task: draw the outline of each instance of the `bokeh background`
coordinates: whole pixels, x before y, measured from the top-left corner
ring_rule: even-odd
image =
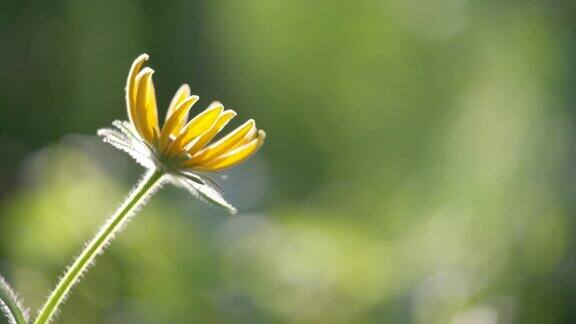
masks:
[[[238,122],[253,117],[268,134],[267,144],[251,161],[228,172],[229,178],[220,182],[230,200],[241,209],[236,217],[199,202],[181,189],[169,187],[158,193],[97,262],[65,304],[57,323],[442,323],[465,324],[525,323],[576,323],[576,4],[569,0],[355,0],[218,0],[214,1],[90,0],[46,1],[1,0],[0,5],[0,272],[12,283],[34,313],[73,256],[112,211],[144,170],[126,155],[101,143],[94,133],[115,119],[125,119],[123,88],[130,62],[141,52],[150,53],[162,114],[177,87],[186,81],[201,98],[198,109],[217,99],[239,112]]]

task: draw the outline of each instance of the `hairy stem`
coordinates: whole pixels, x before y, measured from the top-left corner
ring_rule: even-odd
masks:
[[[8,284],[0,274],[0,314],[5,316],[9,324],[27,324],[27,317],[25,309],[22,306],[16,294],[12,288]]]
[[[122,228],[138,208],[140,208],[162,183],[163,172],[156,170],[150,170],[135,187],[130,194],[114,214],[105,223],[77,257],[61,279],[56,287],[51,293],[39,313],[34,323],[37,324],[44,324],[49,322],[56,313],[59,307],[65,300],[67,295],[73,286],[78,283],[82,275],[94,261],[97,255],[101,254],[114,237]]]

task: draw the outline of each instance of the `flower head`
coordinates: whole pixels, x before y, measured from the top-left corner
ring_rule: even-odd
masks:
[[[236,114],[232,109],[226,110],[220,102],[214,102],[206,109],[188,121],[189,112],[199,97],[191,94],[190,88],[186,83],[180,87],[169,104],[165,120],[161,128],[159,125],[155,89],[152,78],[154,70],[144,65],[150,56],[142,53],[133,63],[129,72],[126,87],[126,104],[129,121],[116,121],[112,124],[117,129],[101,129],[98,133],[107,142],[128,153],[139,163],[147,168],[155,168],[163,171],[172,182],[184,186],[199,197],[209,200],[234,211],[233,207],[225,201],[214,182],[208,178],[207,174],[229,168],[246,160],[260,148],[266,136],[264,130],[258,130],[254,120],[250,119],[234,130],[216,140],[215,138]]]

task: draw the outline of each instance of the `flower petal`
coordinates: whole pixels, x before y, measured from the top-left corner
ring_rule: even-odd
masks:
[[[256,138],[258,131],[256,127],[253,128],[239,141],[229,150],[231,150],[248,143],[254,139]]]
[[[125,90],[126,94],[125,94],[127,110],[127,114],[129,118],[130,122],[134,124],[134,122],[137,118],[135,96],[136,98],[136,90],[135,83],[136,77],[144,63],[150,58],[147,54],[140,54],[133,62],[130,70],[128,76]]]
[[[199,168],[200,169],[204,169],[212,171],[216,171],[231,167],[236,165],[246,160],[259,149],[264,142],[266,135],[263,130],[259,130],[257,138],[248,143],[236,148],[221,156],[211,161]]]
[[[179,133],[181,129],[181,125],[185,122],[189,111],[194,104],[198,101],[199,97],[197,96],[191,96],[183,100],[179,103],[178,106],[167,120],[161,131],[159,140],[159,144],[160,148],[165,148],[169,140],[171,135],[175,136]]]
[[[222,112],[216,121],[209,130],[206,131],[202,134],[195,140],[188,144],[185,149],[189,153],[193,155],[198,151],[205,147],[205,145],[211,141],[227,124],[229,121],[237,115],[235,111],[231,110],[227,110]],[[195,163],[191,161],[187,161],[186,164]]]
[[[242,125],[237,128],[236,129],[217,141],[211,144],[194,155],[191,160],[197,163],[201,163],[203,164],[215,158],[220,155],[225,153],[231,149],[246,136],[249,132],[256,133],[256,125],[254,120],[250,119]]]
[[[147,67],[146,67],[136,76],[137,90],[136,100],[137,114],[137,121],[136,126],[140,133],[147,142],[151,143],[158,137],[159,133],[156,98],[154,85],[152,80],[153,70]]]
[[[190,88],[188,84],[183,84],[176,92],[174,96],[169,105],[165,119],[166,123],[170,117],[183,101],[190,97],[191,92]],[[187,119],[187,115],[184,121],[184,122],[184,124]]]
[[[170,155],[176,155],[183,151],[184,147],[197,137],[212,128],[215,123],[222,112],[224,108],[220,103],[214,102],[205,110],[188,122],[182,131],[173,142],[169,143],[167,150]]]

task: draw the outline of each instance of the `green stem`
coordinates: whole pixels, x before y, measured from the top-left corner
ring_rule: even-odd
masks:
[[[150,170],[137,185],[115,213],[110,217],[93,238],[85,247],[66,272],[50,295],[40,311],[34,323],[37,324],[44,324],[49,322],[55,314],[60,306],[64,301],[71,288],[79,281],[83,273],[93,262],[97,255],[101,253],[138,207],[142,206],[161,183],[163,172],[156,170]]]
[[[25,324],[27,323],[26,313],[18,300],[17,296],[14,291],[3,278],[0,274],[0,317],[1,319],[3,314],[7,317],[8,323]]]

